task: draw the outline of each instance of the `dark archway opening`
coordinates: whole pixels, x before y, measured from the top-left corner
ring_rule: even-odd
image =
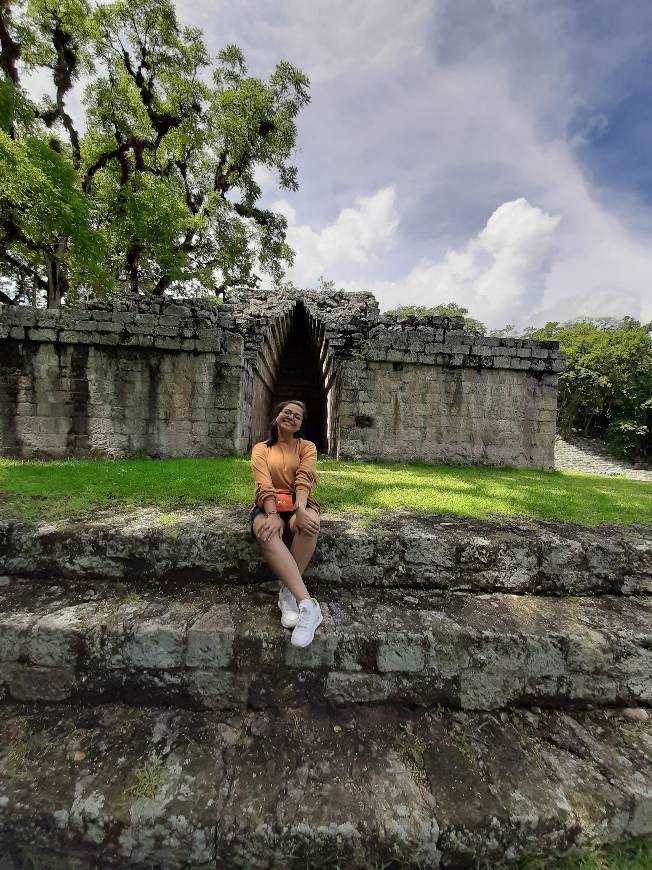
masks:
[[[312,337],[307,313],[303,305],[299,300],[294,310],[293,319],[285,347],[281,355],[272,400],[272,408],[279,402],[294,399],[302,400],[308,408],[308,418],[304,427],[305,437],[316,444],[318,452],[327,452],[327,430],[326,392],[319,357]]]

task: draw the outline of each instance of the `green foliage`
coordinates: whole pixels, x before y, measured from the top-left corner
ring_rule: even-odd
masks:
[[[276,172],[282,189],[297,190],[297,169],[289,163],[296,141],[296,117],[308,100],[309,79],[289,63],[280,61],[267,81],[249,75],[241,49],[231,44],[211,59],[198,29],[180,25],[172,0],[143,0],[136,7],[126,2],[88,4],[85,0],[15,0],[3,14],[9,39],[3,45],[3,60],[12,73],[0,83],[0,128],[6,137],[0,155],[0,180],[15,179],[3,191],[0,231],[0,275],[26,275],[54,301],[67,292],[72,298],[120,292],[163,294],[168,288],[191,284],[196,293],[219,292],[231,284],[255,285],[265,271],[277,282],[294,256],[285,239],[286,222],[282,215],[256,207],[261,191],[253,175],[260,164]],[[78,133],[66,109],[66,97],[83,73],[89,79],[84,92],[85,130]],[[22,73],[49,71],[54,95],[37,102],[21,84]]]
[[[74,170],[65,156],[50,147],[41,136],[26,136],[20,140],[13,140],[6,131],[0,130],[0,210],[5,221],[9,221],[18,235],[10,249],[13,255],[36,270],[43,264],[44,252],[56,250],[62,236],[67,239],[67,260],[70,273],[77,282],[92,282],[99,292],[111,285],[110,277],[103,267],[104,247],[102,235],[93,227],[90,204],[77,184]]]
[[[648,453],[652,450],[652,324],[642,324],[631,317],[611,324],[581,320],[560,324],[552,321],[541,329],[528,331],[529,338],[557,340],[566,356],[566,369],[559,377],[559,431],[564,436],[572,430],[579,430],[586,434],[606,437],[614,452],[621,454]]]
[[[468,309],[453,302],[445,304],[440,304],[434,307],[418,306],[402,306],[383,312],[387,315],[402,317],[415,317],[420,318],[433,316],[464,317],[464,328],[478,333],[484,335],[486,331],[485,325],[477,319],[468,316]]]
[[[154,799],[162,783],[163,777],[163,766],[162,762],[158,757],[146,761],[142,766],[134,771],[135,782],[127,788],[127,794],[137,799],[142,798]]]
[[[648,836],[603,846],[591,846],[572,850],[563,854],[545,857],[537,857],[527,858],[519,863],[519,870],[648,870],[652,865],[652,838]]]

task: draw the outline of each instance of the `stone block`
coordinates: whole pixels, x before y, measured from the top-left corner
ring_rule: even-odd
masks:
[[[94,333],[94,343],[100,345],[116,346],[121,344],[120,335],[113,333]]]
[[[125,642],[123,652],[124,665],[153,669],[164,669],[180,667],[184,665],[186,645],[186,631],[184,623],[175,618],[173,613],[163,614],[143,619],[134,624],[130,635]]]
[[[361,673],[331,671],[327,677],[325,691],[326,699],[335,704],[344,704],[365,702],[369,703],[386,701],[391,693],[391,686],[387,678],[381,675]]]
[[[377,660],[377,667],[380,672],[421,672],[425,665],[425,655],[421,636],[404,633],[383,635],[378,643]]]
[[[26,651],[28,660],[31,664],[50,667],[55,666],[72,666],[76,658],[75,643],[79,633],[78,626],[78,608],[73,606],[58,610],[44,616],[33,625],[29,636],[26,640]]]
[[[9,662],[18,660],[24,653],[25,640],[37,616],[31,613],[10,613],[0,616],[0,662]]]
[[[181,344],[181,340],[177,338],[159,336],[155,336],[153,340],[153,344],[155,348],[173,350],[180,350]]]
[[[109,316],[106,322],[99,322],[95,324],[95,331],[99,333],[114,333],[119,334],[122,330],[122,325],[111,321],[110,316]]]
[[[188,691],[195,704],[204,709],[237,709],[246,706],[249,684],[252,677],[248,674],[240,673],[224,670],[203,670],[197,669],[189,672],[187,680]]]
[[[43,329],[36,327],[30,327],[28,330],[28,339],[34,341],[55,341],[57,336],[55,329]]]
[[[308,648],[299,648],[292,646],[290,639],[292,635],[288,632],[286,636],[285,663],[288,667],[301,669],[332,668],[339,638],[335,630],[335,625],[327,604],[321,604],[323,620],[316,632],[313,641]]]
[[[220,668],[228,668],[232,661],[235,630],[228,605],[224,604],[211,607],[209,611],[199,616],[188,630],[187,642],[186,663],[187,667]]]
[[[9,329],[9,338],[16,340],[25,340],[25,330],[24,326],[14,326]]]
[[[53,667],[36,667],[16,663],[0,667],[0,680],[4,679],[12,698],[19,701],[61,701],[70,697],[75,683],[75,674],[73,668]]]

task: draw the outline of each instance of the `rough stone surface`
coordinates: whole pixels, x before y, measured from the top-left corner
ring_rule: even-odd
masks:
[[[433,317],[422,320],[381,316],[372,294],[286,290],[269,294],[249,289],[230,292],[221,306],[206,300],[148,300],[52,310],[10,305],[0,306],[0,454],[23,458],[107,455],[117,457],[141,452],[157,457],[243,454],[266,433],[282,360],[299,325],[310,337],[309,347],[317,373],[322,417],[328,421],[325,446],[331,455],[343,458],[437,461],[552,468],[558,374],[564,365],[556,342],[490,338],[464,331],[462,318]]]
[[[652,593],[652,541],[648,528],[604,527],[589,529],[569,524],[526,521],[489,522],[398,512],[385,515],[364,528],[345,518],[323,520],[317,552],[306,575],[311,584],[332,588],[403,588],[531,593],[541,595],[633,594]],[[111,578],[129,583],[130,589],[147,580],[175,581],[206,580],[220,584],[248,582],[272,579],[247,528],[247,510],[181,509],[168,512],[164,525],[157,510],[148,508],[121,515],[101,515],[83,522],[66,520],[42,522],[0,521],[0,569],[7,574],[42,578],[61,577],[76,579]]]
[[[408,603],[400,593],[343,594],[322,599],[323,621],[309,649],[295,649],[280,623],[274,594],[245,588],[190,584],[175,590],[144,586],[126,602],[114,584],[95,583],[93,604],[87,603],[83,583],[61,580],[53,592],[34,581],[18,580],[0,594],[0,689],[7,699],[34,701],[69,700],[87,704],[115,698],[129,703],[201,708],[262,708],[327,700],[335,704],[395,701],[419,705],[438,703],[458,708],[484,710],[531,703],[548,706],[617,705],[629,708],[652,705],[652,597],[560,598],[490,594],[417,592]]]
[[[285,708],[269,713],[261,735],[254,716],[233,714],[210,715],[115,707],[85,709],[4,707],[0,712],[0,842],[13,867],[139,867],[294,870],[342,866],[356,870],[383,863],[422,868],[471,868],[579,846],[601,844],[652,832],[652,721],[631,723],[610,710],[575,713],[512,711],[501,721],[492,714],[465,714],[434,710],[419,713],[401,708],[368,709]]]
[[[622,476],[643,481],[652,482],[652,469],[649,464],[638,462],[633,462],[626,459],[615,457],[607,452],[605,444],[597,439],[574,436],[565,440],[558,435],[555,440],[555,469],[562,471],[574,471],[590,474],[614,476]]]

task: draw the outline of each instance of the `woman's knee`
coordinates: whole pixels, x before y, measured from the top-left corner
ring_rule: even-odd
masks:
[[[280,540],[279,536],[275,534],[268,540],[261,539],[261,528],[264,523],[265,519],[262,515],[255,518],[253,525],[253,533],[256,540],[260,546],[264,549],[275,542],[279,542]]]
[[[258,544],[264,557],[265,555],[272,553],[277,552],[285,547],[285,543],[278,535],[274,535],[267,541],[257,538]]]
[[[319,515],[316,511],[310,510],[310,514],[311,518],[315,521],[316,527],[314,530],[304,529],[301,530],[301,534],[311,538],[315,538],[318,536],[320,529],[320,519]]]

